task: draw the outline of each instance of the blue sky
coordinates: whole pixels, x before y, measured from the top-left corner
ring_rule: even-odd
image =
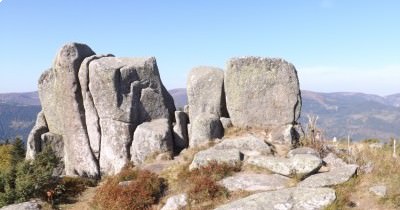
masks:
[[[191,68],[200,65],[209,65],[224,68],[229,57],[251,55],[284,58],[296,66],[300,79],[301,88],[311,90],[325,92],[354,91],[385,95],[400,92],[400,0],[269,0],[262,1],[214,0],[193,1],[161,0],[132,1],[54,0],[23,1],[19,0],[0,0],[0,92],[13,92],[32,91],[37,89],[37,80],[42,72],[50,67],[57,51],[65,43],[72,41],[86,43],[98,54],[111,53],[117,56],[156,56],[163,82],[168,89],[185,87],[187,75]]]

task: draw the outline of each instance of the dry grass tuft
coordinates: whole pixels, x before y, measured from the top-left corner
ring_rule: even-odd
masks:
[[[157,203],[163,192],[166,186],[164,180],[160,178],[155,174],[148,171],[141,171],[128,166],[123,169],[120,173],[113,177],[108,178],[106,182],[98,188],[94,197],[93,202],[94,207],[100,209],[114,210],[143,209],[149,209],[153,204]],[[125,185],[120,185],[120,181],[131,181]]]

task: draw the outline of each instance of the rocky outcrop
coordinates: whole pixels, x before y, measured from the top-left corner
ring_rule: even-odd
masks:
[[[301,210],[314,210],[323,209],[331,203],[336,199],[335,190],[328,188],[289,188],[275,191],[258,193],[249,196],[232,202],[219,207],[214,210],[246,210],[250,209],[265,210],[296,209]]]
[[[62,137],[63,145],[65,169],[66,175],[73,175],[97,177],[101,174],[112,174],[118,172],[131,158],[131,147],[136,127],[143,123],[163,118],[167,119],[168,129],[171,131],[175,108],[173,100],[162,84],[155,58],[116,58],[111,55],[97,55],[87,46],[83,44],[72,43],[63,46],[57,55],[52,68],[44,73],[39,80],[39,94],[45,119],[47,123],[45,127],[51,133]],[[33,146],[28,147],[27,157],[32,158],[38,152],[36,144],[40,141],[38,136],[44,134],[35,128],[32,132],[32,137],[28,144]]]
[[[224,82],[226,97],[227,110],[234,126],[245,128],[249,127],[267,129],[272,137],[271,141],[283,142],[290,145],[296,136],[296,132],[293,126],[296,124],[300,115],[301,105],[301,98],[297,73],[295,67],[291,64],[281,59],[277,59],[254,57],[242,57],[229,60],[225,74]]]

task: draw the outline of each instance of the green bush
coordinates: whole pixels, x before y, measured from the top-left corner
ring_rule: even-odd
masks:
[[[36,157],[34,161],[25,161],[24,158],[25,151],[22,142],[16,140],[11,151],[11,162],[10,169],[0,175],[0,206],[2,206],[16,202],[22,202],[34,197],[45,197],[45,191],[49,189],[51,185],[54,186],[56,181],[52,175],[54,167],[55,169],[59,163],[59,158],[57,158],[51,148],[52,147],[47,147],[40,153]]]

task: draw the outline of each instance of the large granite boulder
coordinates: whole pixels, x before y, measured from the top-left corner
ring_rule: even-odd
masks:
[[[133,134],[137,126],[145,122],[165,118],[170,126],[174,120],[175,105],[172,98],[166,90],[161,81],[155,58],[116,58],[111,55],[97,55],[85,44],[72,43],[64,46],[57,55],[52,68],[43,73],[39,81],[39,93],[44,115],[45,123],[40,123],[32,132],[31,139],[28,143],[27,158],[33,158],[38,151],[41,134],[48,132],[62,137],[63,145],[65,169],[66,175],[73,175],[97,177],[101,174],[113,174],[119,171],[124,165],[130,161],[130,149],[133,138]]]
[[[227,110],[234,126],[246,128],[246,127],[261,128],[270,131],[273,137],[272,141],[280,141],[291,144],[296,135],[294,127],[300,115],[301,107],[301,98],[298,78],[296,70],[293,65],[281,59],[253,57],[232,58],[228,63],[224,79]]]
[[[191,120],[190,129],[190,141],[189,143],[190,147],[194,147],[204,145],[208,143],[210,141],[214,139],[221,138],[223,137],[224,131],[221,123],[218,116],[217,116],[213,114],[208,114],[204,113],[204,114],[197,116],[192,122]]]
[[[204,113],[213,114],[219,117],[226,116],[226,110],[224,90],[224,73],[222,69],[211,67],[198,67],[191,70],[188,77],[187,86],[188,104],[190,108],[189,111],[189,117],[191,122],[198,116]]]
[[[169,152],[173,150],[173,142],[170,124],[169,125],[168,119],[158,119],[153,121],[144,123],[138,126],[135,131],[133,140],[130,152],[131,152],[131,158],[132,162],[136,164],[140,164],[144,162],[149,156],[159,153]]]

